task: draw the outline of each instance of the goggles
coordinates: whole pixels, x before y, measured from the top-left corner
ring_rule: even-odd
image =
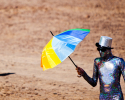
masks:
[[[97,46],[97,50],[100,51],[104,52],[108,49],[114,49],[110,47],[106,47],[99,45],[99,43],[94,44]]]
[[[98,46],[97,50],[100,51],[104,52],[108,49],[105,47],[101,47],[99,48]]]

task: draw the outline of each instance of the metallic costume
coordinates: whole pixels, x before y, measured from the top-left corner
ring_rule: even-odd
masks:
[[[79,75],[83,76],[84,78],[88,83],[94,87],[97,85],[98,78],[99,78],[100,84],[100,100],[124,100],[123,95],[120,84],[120,78],[122,73],[123,77],[125,82],[125,63],[123,59],[118,57],[113,56],[111,50],[112,48],[113,50],[112,46],[111,48],[112,38],[105,36],[101,36],[99,43],[96,43],[97,48],[98,52],[99,50],[100,58],[96,58],[94,61],[93,76],[91,79],[82,68],[78,67],[76,69]]]
[[[83,76],[86,81],[91,85],[94,87],[97,85],[98,78],[99,78],[100,84],[100,100],[124,100],[123,95],[121,90],[120,81],[120,77],[122,73],[124,80],[125,82],[125,63],[123,59],[118,57],[112,56],[106,61],[105,61],[100,57],[101,58],[96,58],[94,61],[93,77],[91,79],[84,71]]]

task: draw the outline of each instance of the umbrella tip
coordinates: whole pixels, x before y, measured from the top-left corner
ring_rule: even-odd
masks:
[[[50,33],[54,36],[52,32],[50,30]]]

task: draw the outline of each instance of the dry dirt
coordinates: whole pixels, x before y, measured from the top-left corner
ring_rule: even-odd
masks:
[[[100,36],[109,36],[113,38],[112,48],[113,46],[114,48],[112,51],[115,56],[121,57],[125,59],[125,0],[61,0],[63,1],[57,0],[0,0],[0,100],[99,100],[99,84],[95,87],[90,86],[83,78],[78,78],[75,68],[71,61],[68,58],[63,62],[54,68],[46,71],[43,71],[40,65],[42,51],[44,47],[49,41],[52,37],[49,31],[52,31],[55,35],[66,30],[71,29],[77,28],[90,29],[90,33],[86,37],[76,48],[75,50],[70,56],[78,66],[82,67],[88,74],[90,76],[92,76],[93,70],[93,59],[99,56],[94,43],[99,42]],[[125,99],[125,84],[121,76],[121,84],[123,93]]]

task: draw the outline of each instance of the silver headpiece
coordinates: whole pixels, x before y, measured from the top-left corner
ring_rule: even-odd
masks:
[[[110,37],[105,36],[101,36],[99,43],[96,43],[96,46],[99,47],[105,47],[109,48],[113,49],[114,48],[111,48],[112,40],[112,38]]]

